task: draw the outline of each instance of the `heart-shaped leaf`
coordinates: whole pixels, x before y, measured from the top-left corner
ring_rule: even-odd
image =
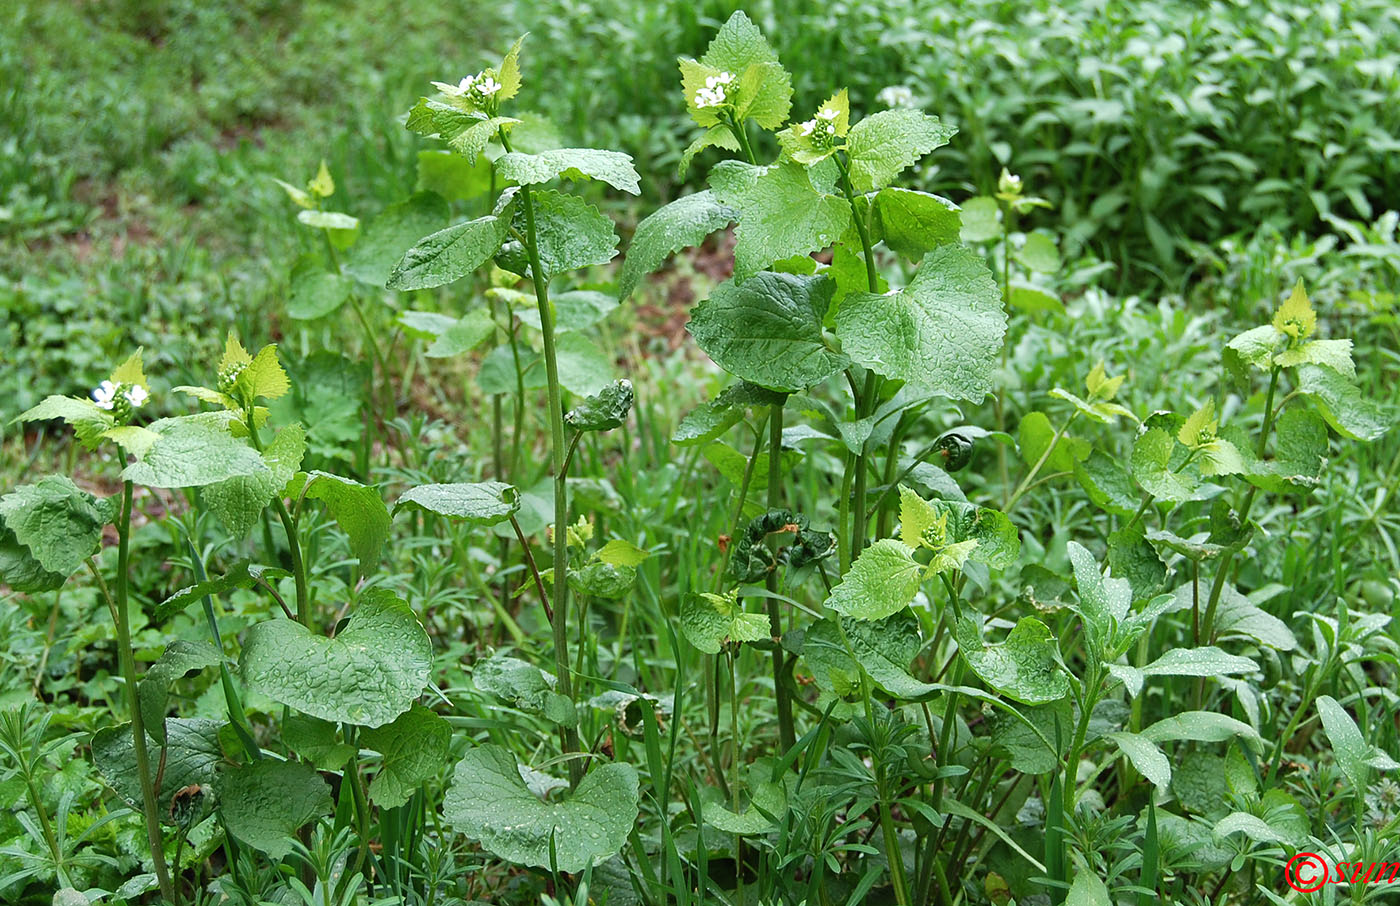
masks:
[[[406,602],[387,590],[378,587],[364,593],[346,628],[333,638],[314,635],[305,626],[291,620],[273,619],[256,625],[249,631],[240,659],[240,673],[250,688],[278,702],[325,720],[375,727],[388,723],[408,709],[426,686],[431,665],[431,642]]]
[[[559,871],[577,873],[606,861],[621,850],[638,817],[638,778],[634,768],[625,764],[605,764],[590,771],[570,797],[560,802],[544,802],[528,789],[514,755],[500,746],[486,745],[469,750],[456,766],[453,780],[443,802],[443,814],[451,826],[477,841],[490,853],[513,863],[549,869],[552,849]]]
[[[164,768],[156,798],[162,822],[172,824],[171,807],[176,794],[193,787],[200,787],[202,802],[213,802],[218,787],[219,766],[223,759],[218,737],[222,723],[216,720],[172,718],[166,721],[167,744],[164,750]],[[143,795],[140,787],[131,723],[99,730],[92,740],[93,761],[106,782],[132,807],[141,810]],[[155,766],[161,763],[162,748],[147,738],[147,751],[153,774]]]
[[[227,772],[222,793],[221,814],[228,831],[241,841],[276,859],[283,858],[292,851],[296,831],[305,824],[332,811],[331,791],[325,780],[310,765],[264,758],[251,764],[235,767]]]

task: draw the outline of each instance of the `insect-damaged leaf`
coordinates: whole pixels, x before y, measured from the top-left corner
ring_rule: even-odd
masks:
[[[498,745],[487,745],[470,749],[457,765],[443,804],[443,813],[451,827],[478,841],[490,853],[516,864],[545,868],[551,866],[551,848],[559,871],[577,873],[603,862],[621,850],[638,817],[638,779],[635,770],[627,764],[605,764],[593,769],[570,796],[558,802],[542,802],[526,785],[514,755]]]

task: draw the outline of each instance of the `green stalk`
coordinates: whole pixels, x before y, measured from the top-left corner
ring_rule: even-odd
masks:
[[[772,652],[773,673],[781,744],[783,753],[790,751],[796,743],[791,701],[783,679],[785,655],[781,645],[776,645]],[[780,508],[782,504],[781,485],[781,447],[784,409],[784,405],[773,405],[771,409],[769,428],[769,460],[767,502],[769,511]],[[777,598],[771,595],[767,598],[767,609],[772,629],[778,636],[782,635],[781,615]],[[779,578],[776,568],[766,576],[765,585],[769,592],[776,593],[779,588]]]
[[[143,811],[154,869],[163,899],[173,903],[179,903],[165,860],[157,796],[151,774],[144,721],[138,698],[138,684],[129,628],[128,586],[130,525],[133,502],[133,483],[128,479],[124,484],[118,528],[118,571],[115,600],[118,655],[128,709],[130,713],[138,778],[142,793]]]
[[[1004,513],[1009,513],[1016,503],[1029,489],[1036,476],[1051,456],[1062,438],[1080,412],[1076,409],[1069,417],[1065,423],[1054,435],[1051,442],[1010,496],[1002,509]]]
[[[554,315],[548,295],[548,282],[544,275],[538,247],[538,234],[532,195],[529,186],[521,186],[520,194],[526,225],[526,246],[541,325],[546,371],[554,494],[553,601],[553,631],[559,694],[573,701],[573,687],[568,650],[568,551],[567,544],[568,504],[565,467],[566,443],[555,336]],[[564,728],[561,733],[565,756],[579,752],[579,739],[576,729]],[[576,785],[582,778],[582,763],[571,757],[568,761],[571,782]],[[508,152],[512,149],[503,130],[500,134],[502,145]]]
[[[297,621],[308,628],[312,628],[312,618],[310,606],[307,577],[298,538],[296,522],[286,507],[280,495],[274,495],[272,503],[286,534],[291,560],[297,600]],[[255,422],[252,409],[246,412],[246,419],[250,440],[254,447],[260,454],[264,449]]]
[[[866,504],[869,453],[864,444],[855,461],[853,508],[856,514],[856,521],[851,527],[851,543],[849,556],[856,559],[864,548],[867,525]],[[878,273],[868,227],[857,207],[846,164],[839,154],[834,156],[840,170],[842,191],[851,207],[852,217],[861,243],[866,268],[868,289],[871,294],[878,293]],[[873,371],[867,370],[863,387],[855,400],[857,420],[868,417],[875,407],[878,390],[877,377]]]

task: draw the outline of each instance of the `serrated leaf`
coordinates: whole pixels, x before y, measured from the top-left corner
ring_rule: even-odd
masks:
[[[1177,502],[1201,499],[1201,484],[1196,472],[1189,466],[1174,471],[1172,464],[1177,440],[1162,427],[1153,427],[1140,434],[1135,441],[1131,458],[1133,475],[1142,488],[1158,500]]]
[[[478,841],[489,853],[512,863],[543,868],[551,867],[551,849],[557,870],[575,874],[605,861],[620,852],[638,817],[638,777],[631,765],[612,763],[593,768],[566,800],[550,803],[540,801],[525,784],[514,755],[500,746],[486,745],[470,749],[456,765],[451,785],[444,798],[443,813],[451,827]]]
[[[927,253],[908,288],[888,295],[853,293],[844,300],[836,316],[836,332],[845,355],[879,374],[956,399],[979,401],[991,390],[991,380],[1008,322],[1001,304],[1001,292],[981,256],[962,246],[942,246]]]
[[[121,476],[137,484],[161,488],[201,487],[235,477],[261,474],[269,471],[261,455],[250,446],[230,433],[225,413],[203,413],[157,420],[147,427],[160,436],[141,457],[126,467]]]
[[[1068,679],[1058,665],[1055,638],[1044,623],[1033,617],[1023,617],[1001,643],[988,643],[983,640],[982,629],[973,618],[964,617],[955,623],[959,651],[966,663],[983,682],[1004,695],[1028,705],[1040,705],[1061,699],[1069,693]]]
[[[399,262],[391,268],[385,284],[387,288],[395,290],[425,289],[445,285],[473,272],[495,255],[507,235],[510,224],[509,210],[500,216],[488,215],[443,229],[422,238],[407,251]]]
[[[826,277],[765,272],[741,284],[730,280],[715,288],[709,297],[697,306],[687,327],[699,346],[722,368],[742,379],[780,392],[803,390],[846,367],[848,359],[826,346],[822,323],[834,286]]]
[[[298,828],[333,811],[330,787],[311,766],[296,762],[288,762],[265,758],[246,765],[235,766],[227,771],[222,793],[221,816],[228,831],[241,842],[265,853],[274,860],[290,855]]]
[[[387,589],[373,588],[363,593],[345,628],[333,638],[314,635],[306,627],[287,619],[270,619],[250,628],[240,658],[240,675],[251,690],[324,720],[374,727],[386,724],[408,709],[427,684],[431,661],[431,642],[407,604]]]
[[[754,167],[743,173],[732,168],[712,171],[711,185],[717,202],[740,210],[740,221],[736,233],[734,279],[744,281],[779,259],[822,250],[840,239],[851,222],[851,206],[844,197],[815,188],[807,168],[797,162],[785,161],[766,168]]]
[[[473,666],[472,681],[478,690],[499,698],[529,712],[541,714],[559,725],[574,726],[578,720],[572,700],[553,692],[557,678],[526,661],[499,653]]]
[[[349,538],[351,552],[359,560],[361,572],[377,565],[383,544],[388,535],[391,517],[377,489],[347,478],[320,471],[310,472],[302,493],[304,497],[323,501],[334,519]]]
[[[1375,399],[1363,396],[1358,388],[1334,370],[1316,365],[1303,365],[1298,368],[1299,390],[1311,398],[1319,413],[1338,434],[1353,440],[1374,441],[1388,432],[1395,422],[1395,413],[1389,406]]]
[[[912,602],[920,587],[925,568],[914,559],[912,548],[900,541],[882,538],[860,553],[838,585],[834,587],[826,603],[828,608],[857,620],[878,620],[902,610]]]
[[[424,237],[443,229],[451,216],[446,200],[433,192],[419,192],[404,201],[391,205],[370,221],[346,259],[344,269],[348,276],[371,286],[384,287],[401,260]]]
[[[541,267],[547,279],[569,270],[608,263],[616,254],[617,238],[612,221],[580,197],[549,190],[533,190],[532,194]],[[529,263],[519,243],[512,241],[505,244],[497,258],[499,265],[523,277],[529,277]]]
[[[166,713],[170,686],[176,680],[209,667],[217,666],[222,660],[222,654],[208,641],[195,641],[177,640],[170,643],[162,654],[140,679],[138,687],[138,697],[146,732],[158,743],[166,743]]]
[[[565,424],[576,431],[589,432],[607,431],[622,426],[632,406],[634,393],[630,380],[623,379],[614,382],[569,410],[565,415]]]
[[[487,526],[506,521],[520,509],[520,494],[516,488],[504,482],[488,481],[476,483],[432,484],[412,488],[401,495],[395,505],[395,512],[407,507],[467,521],[469,524]]]
[[[221,722],[216,720],[172,718],[166,721],[167,743],[163,749],[148,738],[144,740],[151,766],[161,764],[163,751],[165,769],[156,788],[156,799],[162,824],[174,824],[171,814],[172,799],[181,791],[199,785],[208,801],[216,800],[223,756],[218,739]],[[142,808],[143,796],[138,777],[134,739],[130,723],[100,729],[91,740],[93,761],[103,778],[126,803],[139,812]]]
[[[497,174],[507,180],[523,185],[541,184],[556,179],[580,180],[586,178],[602,181],[616,189],[636,195],[640,192],[639,177],[629,155],[614,151],[585,148],[570,148],[543,151],[536,154],[507,153],[496,161]]]
[[[622,599],[636,582],[636,569],[630,566],[599,561],[595,561],[569,572],[568,577],[569,586],[577,594],[612,600]]]
[[[742,610],[734,592],[722,595],[702,593],[690,596],[682,606],[681,615],[682,632],[693,647],[707,654],[718,654],[727,642],[761,641],[771,638],[773,631],[769,618],[766,614],[748,613]]]
[[[957,131],[956,127],[942,123],[938,118],[910,108],[900,108],[876,112],[852,126],[847,137],[846,150],[852,187],[856,192],[863,193],[886,187],[901,171],[911,166],[927,153],[946,144]]]
[[[464,111],[443,102],[427,98],[421,98],[410,112],[406,121],[406,128],[415,133],[426,137],[437,136],[446,142],[457,153],[464,156],[469,163],[475,163],[478,157],[500,130],[518,124],[520,120],[503,116],[489,117]]]
[[[244,538],[257,523],[262,511],[291,480],[299,468],[306,451],[305,433],[299,424],[294,423],[281,429],[261,454],[268,471],[245,476],[238,476],[200,488],[200,499],[219,519],[228,533],[236,540]]]
[[[0,516],[8,535],[46,572],[67,578],[79,569],[87,558],[96,552],[105,525],[114,519],[116,507],[111,500],[98,498],[79,488],[65,476],[53,475],[40,479],[36,484],[19,486],[0,498]]]
[[[894,251],[916,261],[929,251],[940,246],[959,242],[961,228],[960,210],[956,204],[941,196],[900,188],[883,188],[875,197],[874,206],[877,231],[887,246]]]
[[[737,219],[739,211],[718,202],[711,191],[705,190],[678,199],[658,209],[638,223],[618,278],[618,300],[625,300],[634,292],[644,276],[655,270],[672,254],[686,247],[699,245],[706,237]]]
[[[85,448],[94,450],[102,434],[115,424],[113,416],[108,412],[100,408],[90,399],[50,395],[35,406],[20,414],[15,420],[20,422],[43,421],[58,418],[74,429],[76,435]]]
[[[422,705],[415,704],[390,724],[361,731],[359,743],[382,754],[382,759],[368,790],[370,799],[381,808],[392,808],[405,804],[423,783],[436,777],[440,766],[447,762],[451,738],[451,727],[445,719]]]

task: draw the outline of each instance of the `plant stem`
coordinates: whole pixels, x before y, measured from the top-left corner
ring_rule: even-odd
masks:
[[[529,186],[521,186],[520,194],[526,225],[526,247],[540,319],[546,371],[554,494],[553,599],[553,632],[559,693],[572,701],[574,696],[568,650],[568,554],[567,539],[568,511],[565,432],[555,337],[554,313],[548,295],[548,280],[544,274],[539,252],[537,227],[532,195]],[[579,739],[576,729],[564,728],[561,733],[565,756],[579,752]],[[571,757],[568,761],[571,782],[575,785],[582,779],[582,763]],[[500,135],[503,148],[512,150],[503,130]]]
[[[1054,435],[1051,442],[1013,492],[1003,507],[1003,513],[1009,513],[1017,502],[1026,492],[1030,487],[1036,476],[1049,459],[1061,439],[1079,414],[1078,410],[1074,411],[1060,429]]]
[[[785,755],[796,743],[791,701],[783,677],[785,656],[781,643],[772,650],[772,660],[777,712],[782,750]],[[769,448],[767,504],[770,511],[780,508],[782,504],[781,483],[781,452],[784,405],[773,405],[771,409],[769,425]],[[767,609],[773,632],[781,638],[782,632],[781,616],[777,598],[771,595],[767,599]],[[779,577],[776,567],[766,577],[765,584],[768,591],[775,593],[779,590]]]
[[[274,494],[272,503],[286,534],[291,560],[297,600],[297,621],[308,628],[312,628],[312,618],[310,606],[307,577],[298,538],[296,523],[279,494]],[[246,414],[246,419],[250,440],[254,447],[260,454],[264,449],[255,422],[253,411],[249,409]]]
[[[144,721],[138,698],[138,686],[130,634],[128,598],[130,525],[133,503],[133,483],[128,480],[123,482],[123,493],[118,528],[118,570],[115,601],[118,655],[128,709],[130,713],[138,778],[142,793],[143,811],[154,869],[163,899],[173,903],[179,903],[165,860],[157,794],[152,780]]]

